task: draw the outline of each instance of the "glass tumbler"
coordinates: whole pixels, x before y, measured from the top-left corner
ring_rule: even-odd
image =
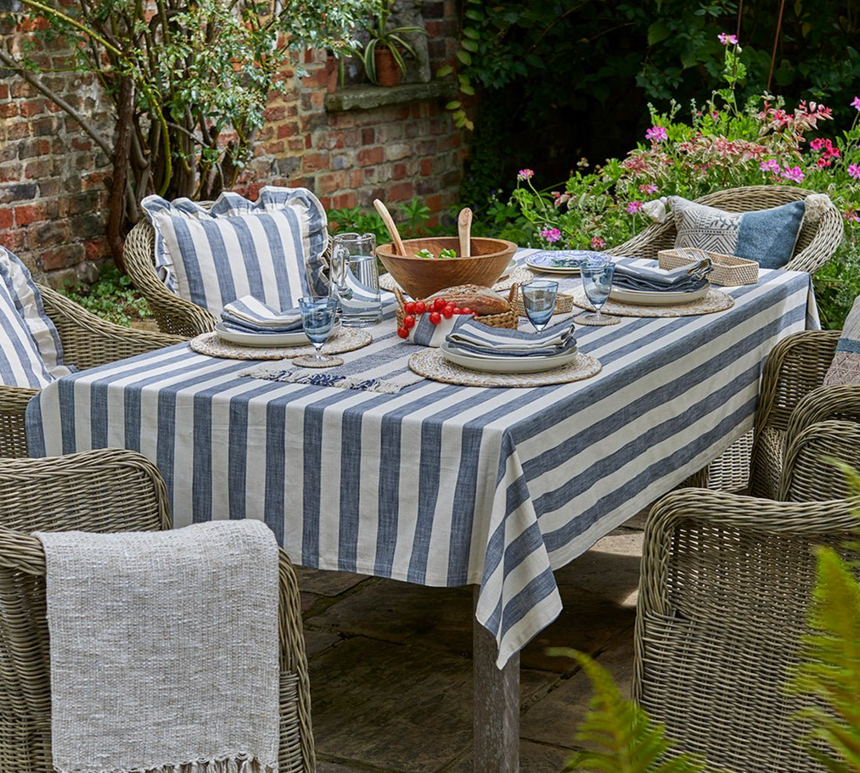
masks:
[[[343,233],[333,237],[332,254],[332,295],[338,297],[342,325],[349,327],[365,327],[379,323],[382,319],[382,306],[375,252],[376,243],[374,234]]]

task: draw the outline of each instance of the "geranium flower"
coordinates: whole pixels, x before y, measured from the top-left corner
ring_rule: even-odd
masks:
[[[821,138],[814,138],[810,143],[810,148],[813,150],[820,150],[824,147],[825,141]]]
[[[856,109],[856,110],[860,111],[860,97],[855,96],[855,97],[850,105]]]
[[[545,228],[540,231],[540,235],[546,242],[551,243],[558,242],[561,238],[561,233],[559,229],[554,227],[552,228]]]
[[[832,162],[831,159],[825,156],[822,156],[817,159],[817,163],[818,167],[822,168],[826,168],[830,166]]]
[[[860,179],[860,165],[853,164],[848,167],[848,175],[855,179]]]
[[[535,174],[533,170],[528,168],[525,168],[518,171],[517,178],[520,181],[525,181],[531,179]]]
[[[800,167],[796,166],[791,168],[786,167],[780,175],[784,178],[798,183],[803,180],[805,176]]]
[[[653,194],[658,191],[658,187],[653,183],[648,183],[646,184],[641,184],[638,188],[640,192],[648,194]]]
[[[668,138],[667,130],[661,126],[653,126],[645,132],[646,139],[656,143],[662,142]]]
[[[860,223],[860,215],[853,210],[849,210],[843,214],[843,218],[850,221]]]
[[[768,171],[774,174],[779,174],[780,170],[780,166],[775,159],[770,159],[760,163],[760,169],[763,171]]]
[[[599,237],[592,237],[590,242],[592,249],[597,250],[602,250],[606,244],[605,240]]]
[[[725,46],[732,45],[737,45],[739,41],[737,35],[725,33],[723,32],[718,35],[718,39],[721,44]]]
[[[626,208],[628,213],[635,214],[641,210],[643,205],[641,201],[632,201],[628,203]]]

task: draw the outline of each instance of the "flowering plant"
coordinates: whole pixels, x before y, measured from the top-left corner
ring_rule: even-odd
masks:
[[[662,196],[677,195],[692,199],[720,189],[769,184],[797,185],[828,194],[846,220],[846,237],[834,259],[815,278],[824,321],[833,327],[840,326],[860,286],[860,96],[851,103],[858,111],[851,125],[835,139],[814,136],[833,116],[830,108],[811,102],[802,102],[789,112],[782,98],[766,94],[739,107],[735,103],[735,86],[744,76],[735,37],[727,34],[725,41],[724,89],[716,90],[704,105],[693,104],[690,121],[679,120],[680,105],[672,103],[668,112],[660,113],[650,106],[651,124],[642,141],[622,159],[611,159],[587,172],[588,162],[583,158],[561,191],[536,187],[537,173],[520,174],[512,198],[530,227],[529,244],[546,248],[588,249],[620,244],[651,223],[641,210],[645,202]]]

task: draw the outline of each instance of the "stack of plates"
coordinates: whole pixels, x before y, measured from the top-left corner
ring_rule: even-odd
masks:
[[[610,291],[610,299],[619,303],[649,306],[671,306],[687,304],[700,300],[706,296],[711,288],[707,283],[704,287],[693,291],[680,292],[650,291],[633,290],[614,287]]]
[[[227,328],[224,323],[220,322],[215,325],[215,331],[220,339],[240,346],[269,348],[278,347],[303,346],[309,344],[309,340],[303,330],[285,333],[263,333],[241,332]],[[332,330],[332,336],[337,331],[340,323],[336,323]]]
[[[577,356],[577,346],[558,355],[542,356],[496,356],[488,354],[477,354],[452,348],[446,341],[441,344],[440,349],[446,359],[456,365],[472,370],[489,373],[506,374],[519,374],[543,372],[562,367],[572,362]]]
[[[561,250],[557,251],[544,251],[532,254],[526,258],[526,265],[537,271],[546,273],[569,274],[579,273],[581,265],[586,262],[589,258],[597,256],[604,258],[600,253],[584,250]]]

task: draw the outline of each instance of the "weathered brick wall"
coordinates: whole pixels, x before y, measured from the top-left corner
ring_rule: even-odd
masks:
[[[287,92],[273,100],[252,161],[236,188],[252,195],[264,184],[303,185],[314,191],[328,207],[369,207],[375,196],[394,203],[420,198],[437,216],[456,200],[465,150],[462,137],[444,110],[444,98],[437,96],[414,102],[355,110],[326,110],[326,97],[336,89],[334,63],[322,52],[307,52],[304,65],[310,74],[299,83],[286,71]],[[0,68],[0,245],[7,246],[56,286],[76,277],[92,280],[94,266],[109,257],[104,230],[108,193],[104,182],[111,172],[107,160],[79,126],[15,74]],[[422,7],[433,70],[455,53],[457,20],[455,0],[424,0]],[[50,76],[49,84],[103,130],[110,125],[105,105],[95,85],[77,76]],[[3,27],[0,19],[0,45],[16,46],[21,32]],[[50,53],[59,64],[63,51]]]

